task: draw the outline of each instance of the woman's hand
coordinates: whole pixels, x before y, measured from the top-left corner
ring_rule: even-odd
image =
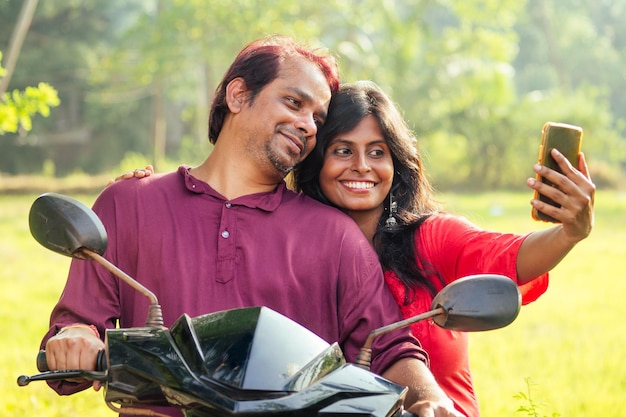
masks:
[[[143,169],[136,169],[132,171],[123,174],[119,176],[114,179],[109,180],[107,186],[112,184],[118,181],[133,178],[142,178],[150,176],[154,173],[154,169],[152,165],[148,165]]]
[[[583,152],[579,154],[578,165],[577,169],[571,165],[567,159],[556,149],[552,149],[551,154],[561,168],[563,175],[542,165],[535,165],[534,169],[536,173],[552,182],[555,186],[547,185],[532,178],[527,179],[527,185],[562,206],[559,208],[535,199],[531,200],[531,204],[538,210],[560,221],[566,236],[573,243],[579,242],[588,236],[593,228],[594,218],[594,200],[596,188],[591,179]]]

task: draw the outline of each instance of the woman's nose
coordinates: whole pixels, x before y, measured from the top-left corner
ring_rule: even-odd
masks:
[[[358,172],[367,172],[371,169],[367,159],[365,155],[363,154],[355,154],[355,156],[353,159],[353,165],[352,167],[353,171]]]

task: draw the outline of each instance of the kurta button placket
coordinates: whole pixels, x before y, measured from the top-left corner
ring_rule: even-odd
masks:
[[[236,251],[235,247],[237,216],[237,209],[229,202],[224,202],[221,216],[219,229],[220,237],[218,242],[217,265],[217,272],[216,281],[226,283],[234,278],[235,264],[235,255]]]
[[[230,235],[230,233],[226,230],[225,230],[221,232],[221,236],[225,239],[229,237]],[[229,209],[233,206],[232,205],[230,202],[226,202],[225,205],[226,208]]]

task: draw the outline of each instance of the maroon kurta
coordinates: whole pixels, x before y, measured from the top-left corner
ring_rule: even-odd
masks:
[[[273,192],[255,194],[227,200],[205,183],[191,176],[185,166],[176,172],[116,183],[103,190],[93,207],[102,220],[110,238],[105,257],[155,293],[163,309],[165,325],[169,327],[183,312],[193,316],[231,308],[263,305],[283,314],[311,330],[329,342],[339,342],[348,361],[353,361],[371,330],[401,319],[401,312],[385,285],[377,256],[354,222],[342,212],[288,190],[283,183]],[[66,287],[51,317],[51,327],[43,342],[65,325],[77,322],[97,325],[101,333],[119,323],[120,327],[144,326],[147,314],[148,300],[112,275],[96,262],[73,259]],[[380,373],[399,358],[409,357],[426,358],[407,328],[376,339],[373,349],[372,371]],[[76,392],[77,385],[63,384],[58,390],[64,393]]]

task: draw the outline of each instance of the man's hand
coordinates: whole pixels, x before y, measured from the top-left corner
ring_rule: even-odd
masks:
[[[58,334],[50,338],[47,342],[45,348],[47,365],[50,370],[87,370],[91,371],[95,370],[98,352],[104,349],[104,343],[96,335],[93,330],[86,325],[82,326],[71,326],[61,329]]]
[[[104,344],[89,326],[85,325],[73,325],[62,329],[54,336],[47,340],[45,348],[46,352],[46,359],[48,367],[51,371],[58,370],[85,370],[92,371],[96,369],[96,365],[98,352],[104,349]],[[96,380],[93,387],[96,391],[100,389],[101,384]]]

